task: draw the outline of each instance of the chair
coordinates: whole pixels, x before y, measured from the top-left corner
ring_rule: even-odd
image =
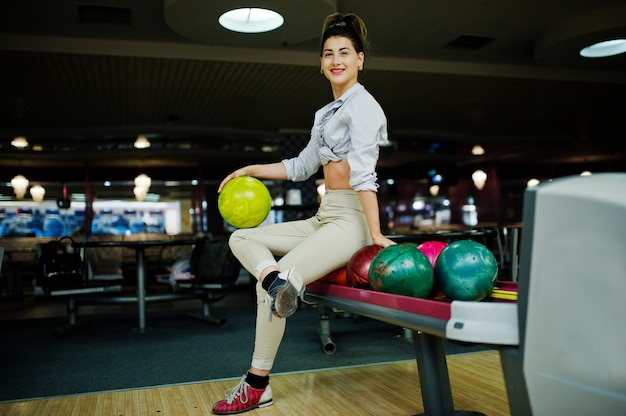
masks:
[[[193,274],[193,279],[178,281],[171,279],[175,291],[181,293],[191,293],[197,296],[202,302],[202,311],[189,314],[193,317],[223,327],[227,324],[226,319],[213,316],[211,312],[211,304],[225,298],[235,286],[241,267],[240,263],[231,252],[226,238],[217,238],[203,237],[194,245],[189,260],[189,265]]]
[[[76,253],[71,246],[74,241],[68,237],[64,237],[58,240],[53,240],[43,244],[38,244],[37,251],[38,255],[36,277],[35,296],[54,297],[61,297],[66,298],[67,323],[53,331],[57,335],[64,335],[85,325],[87,321],[78,319],[78,299],[82,297],[113,293],[117,293],[122,290],[121,279],[95,279],[91,278],[84,253]]]

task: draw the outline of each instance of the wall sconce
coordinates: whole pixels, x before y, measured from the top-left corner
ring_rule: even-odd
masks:
[[[134,143],[134,147],[138,149],[144,149],[148,148],[152,145],[151,144],[145,135],[139,135]]]
[[[151,185],[151,178],[145,174],[140,174],[134,179],[134,183],[136,187],[140,187],[148,189]]]
[[[29,184],[29,180],[22,175],[16,175],[11,181],[11,185],[13,188],[17,199],[23,199],[25,195],[27,188]]]
[[[323,179],[319,179],[315,181],[317,194],[319,200],[320,199],[321,200],[325,194],[326,193],[325,180]]]
[[[473,172],[472,177],[473,182],[475,186],[478,190],[482,190],[484,188],[487,178],[487,174],[482,170],[477,170]]]
[[[534,178],[527,180],[527,187],[531,188],[532,187],[538,186],[540,182],[538,179]]]
[[[21,136],[17,136],[19,137],[15,137],[11,142],[11,145],[15,147],[16,148],[22,149],[28,147],[29,144],[26,138]]]
[[[474,145],[471,151],[472,155],[481,155],[485,154],[485,152],[484,148],[480,145]]]
[[[135,197],[139,202],[145,200],[146,196],[151,185],[151,178],[145,174],[140,174],[135,178],[134,182],[135,186],[133,190]]]
[[[39,185],[34,185],[36,186],[31,187],[30,192],[31,198],[32,196],[33,201],[38,203],[43,201],[45,194],[45,189],[43,186]]]
[[[133,190],[133,192],[137,201],[144,201],[148,192],[148,188],[141,187],[137,186],[135,186]]]

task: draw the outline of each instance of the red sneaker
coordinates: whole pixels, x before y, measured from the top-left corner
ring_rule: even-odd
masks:
[[[257,408],[265,407],[273,404],[272,391],[269,385],[263,389],[256,389],[251,387],[245,380],[244,375],[238,385],[234,388],[227,391],[227,397],[215,403],[212,409],[214,414],[223,415],[228,415],[242,413]]]

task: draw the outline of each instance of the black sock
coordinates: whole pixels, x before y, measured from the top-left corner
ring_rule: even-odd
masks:
[[[253,388],[258,389],[262,389],[269,385],[269,376],[259,376],[248,372],[246,378],[246,382]]]
[[[263,279],[262,286],[267,292],[268,290],[274,281],[278,278],[279,272],[280,271],[272,271]]]

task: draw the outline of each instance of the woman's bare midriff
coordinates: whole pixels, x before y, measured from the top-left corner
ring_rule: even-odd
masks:
[[[339,161],[331,161],[324,165],[323,168],[325,183],[325,188],[328,190],[348,190],[352,189],[349,182],[350,178],[350,167],[347,160],[341,160]]]

